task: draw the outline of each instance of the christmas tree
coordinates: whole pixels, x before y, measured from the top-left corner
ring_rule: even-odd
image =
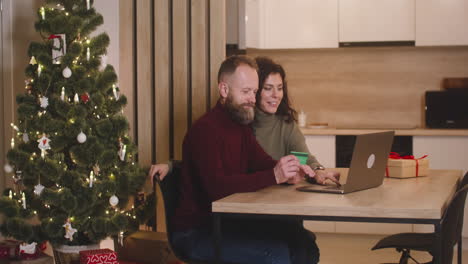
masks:
[[[36,30],[44,41],[30,43],[28,54],[31,59],[25,71],[26,78],[26,92],[17,96],[17,124],[12,124],[15,134],[11,141],[11,149],[7,154],[8,162],[4,169],[13,175],[14,187],[5,190],[0,200],[0,213],[5,217],[0,229],[3,236],[10,236],[26,243],[49,241],[54,245],[81,245],[94,244],[109,236],[120,236],[138,226],[135,209],[130,205],[131,197],[141,189],[146,177],[135,161],[136,147],[128,137],[128,122],[121,112],[127,101],[125,96],[120,94],[116,85],[117,76],[112,66],[101,67],[101,57],[105,54],[110,41],[106,33],[91,37],[91,33],[103,22],[103,18],[92,6],[94,0],[47,0],[37,13]]]

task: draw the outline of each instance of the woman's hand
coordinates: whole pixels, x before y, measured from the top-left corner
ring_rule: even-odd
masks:
[[[330,180],[339,186],[342,185],[339,183],[340,173],[336,171],[322,170],[316,170],[315,173],[315,177],[314,177],[317,183],[317,184],[324,185],[326,181],[326,180]]]

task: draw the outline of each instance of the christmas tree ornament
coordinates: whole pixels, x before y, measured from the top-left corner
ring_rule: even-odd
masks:
[[[77,93],[75,93],[74,100],[75,103],[79,103],[79,97]]]
[[[62,74],[65,78],[70,78],[72,74],[72,73],[71,69],[67,66],[67,67],[63,69]]]
[[[40,184],[35,185],[34,188],[34,194],[37,194],[35,195],[40,196],[45,187],[39,183]]]
[[[49,103],[49,101],[47,97],[43,96],[40,99],[40,106],[45,109],[48,107]]]
[[[98,164],[95,164],[93,167],[93,171],[95,175],[99,175],[100,173],[100,168]]]
[[[88,102],[90,98],[88,93],[83,93],[80,97],[80,98],[82,102],[86,103]]]
[[[24,143],[28,143],[29,141],[29,136],[27,132],[25,131],[22,136],[23,141]]]
[[[66,43],[65,34],[51,34],[48,39],[49,40],[53,40],[52,53],[52,60],[54,64],[59,64],[61,63],[61,59],[66,53]]]
[[[65,87],[62,87],[60,98],[62,101],[65,101]]]
[[[82,143],[86,142],[87,138],[86,133],[85,135],[82,131],[78,134],[77,139],[77,141],[82,144]]]
[[[4,166],[4,171],[8,174],[12,172],[13,172],[13,168],[10,164],[6,163]]]
[[[94,180],[95,182],[94,172],[92,171],[90,172],[89,181],[89,187],[92,188],[93,186]]]
[[[37,140],[39,142],[38,147],[39,149],[43,150],[47,150],[51,148],[50,145],[51,140],[44,134],[43,134],[41,138]]]
[[[30,64],[32,65],[36,65],[37,63],[37,62],[34,56],[32,56],[30,60]]]
[[[117,196],[113,195],[109,198],[109,202],[112,207],[115,207],[119,202],[119,200]]]
[[[126,150],[127,146],[122,143],[120,143],[120,148],[118,152],[118,155],[121,161],[124,161],[125,159]]]
[[[24,192],[22,192],[22,196],[21,200],[23,208],[24,209],[26,209],[26,197]]]
[[[21,184],[23,178],[22,177],[22,172],[21,170],[18,170],[14,172],[16,173],[12,176],[13,182],[16,186],[17,185]]]
[[[114,84],[112,85],[114,97],[117,101],[118,100],[120,96],[118,91],[117,90],[116,85]]]
[[[63,226],[65,230],[65,235],[64,237],[70,241],[73,241],[73,236],[77,231],[77,229],[73,228],[69,219],[67,219],[67,221]]]
[[[40,8],[40,12],[42,20],[45,20],[45,9],[46,8],[42,7]]]

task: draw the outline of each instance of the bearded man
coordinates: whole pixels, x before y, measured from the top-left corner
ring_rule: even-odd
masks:
[[[253,192],[268,186],[288,182],[296,182],[304,176],[304,172],[297,158],[291,155],[282,158],[277,162],[266,154],[257,142],[249,125],[254,118],[255,97],[258,85],[257,67],[255,61],[245,56],[233,56],[228,58],[221,64],[218,74],[218,86],[220,98],[216,106],[194,123],[186,135],[183,144],[183,154],[179,205],[172,220],[175,230],[172,238],[175,245],[192,259],[212,260],[214,255],[212,236],[212,217],[211,206],[212,202],[232,194],[242,192]],[[222,220],[221,260],[233,263],[246,263],[265,264],[278,263],[282,264],[297,263],[303,251],[298,243],[306,231],[290,223],[281,221],[242,219],[234,219]],[[311,241],[315,256],[318,262],[318,251],[315,241]]]

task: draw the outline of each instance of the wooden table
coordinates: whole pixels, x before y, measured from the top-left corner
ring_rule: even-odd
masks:
[[[265,188],[256,192],[246,193],[237,193],[211,203],[214,217],[214,230],[216,249],[216,258],[220,259],[220,243],[221,236],[220,232],[221,218],[228,216],[257,217],[272,217],[308,220],[362,222],[429,224],[433,224],[439,246],[435,255],[435,263],[440,263],[439,257],[441,244],[440,227],[440,220],[449,200],[454,193],[462,172],[458,170],[431,170],[429,176],[407,179],[398,179],[386,178],[380,187],[347,194],[330,194],[299,192],[294,189],[299,186],[309,184],[305,182],[288,186],[278,185]]]

